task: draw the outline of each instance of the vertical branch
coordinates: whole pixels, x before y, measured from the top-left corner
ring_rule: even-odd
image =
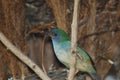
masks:
[[[75,72],[76,58],[76,54],[77,40],[77,36],[78,22],[78,10],[79,0],[74,0],[74,6],[73,19],[71,27],[72,32],[70,33],[72,33],[71,36],[71,52],[72,54],[71,58],[70,71],[68,76],[68,80],[73,80],[74,78]]]
[[[96,0],[88,0],[89,5],[90,9],[89,14],[89,18],[87,24],[87,34],[90,34],[95,32],[96,22]],[[94,57],[95,53],[94,55],[96,49],[95,48],[94,42],[95,36],[93,36],[89,38],[87,42],[88,45],[89,43],[89,47],[87,44],[86,48],[88,52],[89,51],[91,54],[92,59],[95,60],[95,55]]]
[[[53,14],[54,13],[57,24],[58,27],[63,30],[67,32],[67,27],[68,21],[66,17],[67,15],[67,4],[66,6],[67,1],[65,0],[46,0],[50,5],[53,10]]]

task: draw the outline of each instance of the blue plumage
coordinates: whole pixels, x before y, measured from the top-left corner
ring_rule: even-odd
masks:
[[[56,55],[59,61],[65,65],[65,66],[69,68],[70,66],[71,58],[70,60],[71,53],[71,49],[70,51],[71,45],[70,39],[69,36],[62,30],[58,29],[54,28],[56,29],[52,29],[49,34],[51,36],[54,49]],[[96,73],[96,71],[93,66],[92,64],[89,56],[85,50],[79,47],[77,47],[77,53],[78,51],[77,56],[76,66],[77,70],[85,72],[88,72],[94,80],[98,80]]]

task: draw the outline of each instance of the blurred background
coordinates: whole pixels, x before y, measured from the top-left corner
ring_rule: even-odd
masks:
[[[43,40],[46,32],[46,30],[52,26],[56,26],[61,29],[67,32],[70,36],[71,32],[71,28],[72,16],[73,12],[74,0],[0,0],[0,31],[4,33],[7,38],[18,48],[22,50],[26,56],[27,56],[36,63],[39,67],[43,68],[42,66],[43,64],[46,71],[52,79],[53,80],[63,80],[67,77],[66,69],[56,58],[50,39]],[[79,27],[78,32],[78,42],[89,54],[93,61],[97,71],[100,76],[102,80],[120,80],[120,26],[120,0],[80,0],[79,11],[79,19],[78,23]],[[1,42],[0,44],[0,80],[16,79],[21,80],[39,80],[39,79],[32,70],[31,70],[23,63],[17,58],[13,55],[9,53],[12,53],[8,50],[6,48]],[[78,78],[75,79],[79,80],[84,80],[84,74],[80,72],[80,76],[78,73]],[[42,57],[42,49],[44,49],[44,53],[44,57]],[[43,41],[44,41],[45,45],[45,49],[42,45]],[[90,80],[91,79],[87,79],[85,80]]]

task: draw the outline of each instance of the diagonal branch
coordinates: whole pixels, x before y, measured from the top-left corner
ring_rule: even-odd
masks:
[[[0,32],[0,40],[7,48],[8,49],[18,58],[28,66],[42,79],[45,80],[51,80],[38,66],[26,56],[24,55],[23,55],[22,51],[21,51],[17,48],[4,36],[2,32]]]
[[[71,28],[72,31],[70,32],[72,33],[71,36],[71,51],[72,55],[71,58],[70,71],[68,76],[68,80],[74,80],[75,71],[76,69],[75,70],[76,60],[76,54],[77,50],[76,52],[77,42],[77,37],[78,23],[78,12],[79,0],[74,0],[74,6],[73,19],[72,23]]]

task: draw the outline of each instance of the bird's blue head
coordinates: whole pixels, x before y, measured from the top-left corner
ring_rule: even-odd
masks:
[[[66,32],[60,29],[54,28],[47,34],[53,39],[51,40],[53,40],[61,42],[61,41],[65,41],[70,40],[70,39]]]

